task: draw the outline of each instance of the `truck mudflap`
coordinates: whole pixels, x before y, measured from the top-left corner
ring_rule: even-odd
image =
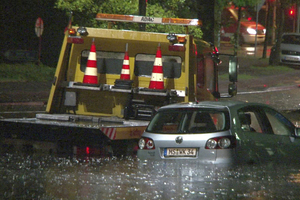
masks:
[[[36,114],[36,118],[19,118],[1,119],[1,121],[28,124],[33,124],[46,125],[54,127],[64,127],[81,128],[99,130],[99,133],[102,133],[111,140],[118,140],[139,139],[144,131],[148,124],[148,121],[134,120],[127,120],[115,117],[102,117],[88,116],[69,114]]]

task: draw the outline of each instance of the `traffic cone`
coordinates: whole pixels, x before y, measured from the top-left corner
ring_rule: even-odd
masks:
[[[126,45],[126,49],[124,57],[123,64],[120,77],[121,80],[130,80],[130,67],[129,62],[128,47],[128,42]]]
[[[85,71],[85,74],[83,79],[83,83],[92,84],[98,84],[97,66],[96,48],[95,46],[94,39],[93,39],[87,63]]]
[[[149,85],[149,89],[164,89],[164,83],[163,70],[162,63],[161,48],[159,43],[157,50],[156,57],[154,63],[153,69],[152,71],[151,80]]]

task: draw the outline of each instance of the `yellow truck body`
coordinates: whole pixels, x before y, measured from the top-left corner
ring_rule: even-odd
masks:
[[[2,122],[10,122],[9,126],[20,123],[32,126],[37,124],[45,126],[50,129],[63,131],[67,128],[72,128],[68,137],[57,134],[50,141],[48,133],[43,137],[45,141],[57,142],[64,141],[59,144],[71,143],[72,148],[80,146],[80,138],[90,137],[91,131],[97,139],[93,140],[93,145],[100,144],[101,148],[106,150],[108,146],[113,146],[114,152],[120,151],[124,152],[124,148],[133,148],[147,125],[147,120],[151,119],[157,108],[172,103],[220,99],[220,94],[218,90],[218,65],[220,61],[215,47],[205,41],[196,39],[190,34],[159,33],[139,31],[74,27],[70,27],[65,34],[56,70],[47,105],[45,114],[39,114],[33,119],[6,119]],[[92,43],[96,48],[96,74],[98,82],[95,84],[83,83]],[[163,88],[157,89],[149,88],[158,49],[161,51],[161,57],[163,73]],[[120,79],[124,62],[125,51],[129,57],[129,80]],[[121,17],[125,21],[132,17],[98,14],[97,18],[105,17],[100,20],[117,21]],[[185,19],[169,19],[163,22],[172,24],[185,23]],[[156,18],[138,18],[144,23],[157,22]],[[234,82],[231,86],[231,94],[235,91]],[[190,20],[191,25],[199,25],[194,20]],[[80,136],[74,128],[80,129]],[[236,67],[236,62],[230,63]],[[231,81],[236,82],[234,76]],[[237,59],[232,57],[234,61]]]

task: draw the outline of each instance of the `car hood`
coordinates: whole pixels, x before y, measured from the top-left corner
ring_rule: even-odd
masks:
[[[241,26],[247,27],[248,29],[248,27],[251,28],[256,29],[256,22],[252,21],[241,21]],[[257,28],[258,30],[262,30],[266,28],[260,24],[257,24]]]

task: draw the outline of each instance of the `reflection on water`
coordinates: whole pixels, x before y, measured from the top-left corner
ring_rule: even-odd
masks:
[[[299,197],[300,193],[300,171],[299,173],[300,166],[277,163],[272,163],[268,165],[244,165],[232,168],[225,168],[220,166],[208,165],[203,165],[193,161],[153,161],[143,162],[131,157],[123,158],[98,158],[72,159],[47,156],[43,157],[12,155],[12,154],[1,155],[0,170],[0,181],[1,179],[0,199],[10,198],[11,199],[251,199],[255,198],[264,199],[295,199]]]

